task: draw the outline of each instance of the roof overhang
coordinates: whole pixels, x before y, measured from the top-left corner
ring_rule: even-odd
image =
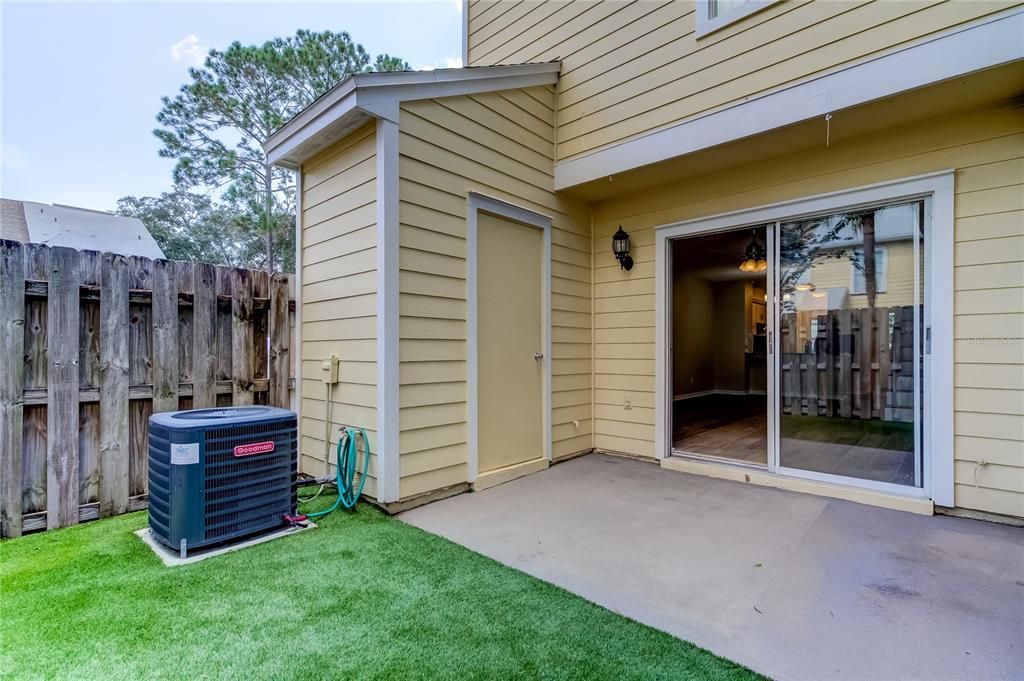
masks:
[[[532,64],[444,69],[428,71],[360,73],[351,75],[315,101],[267,139],[262,146],[272,165],[295,169],[312,156],[333,144],[372,119],[383,119],[398,123],[400,102],[556,84],[561,66],[560,62]]]

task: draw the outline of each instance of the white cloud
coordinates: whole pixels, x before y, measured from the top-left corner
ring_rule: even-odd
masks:
[[[8,142],[0,143],[0,167],[2,167],[4,173],[18,174],[23,173],[28,171],[30,166],[28,154],[20,147]]]
[[[416,70],[421,71],[427,71],[439,69],[461,68],[463,65],[461,57],[445,57],[432,64],[422,65],[417,67]]]
[[[169,50],[172,59],[177,62],[183,62],[190,66],[198,67],[202,66],[207,52],[207,48],[200,44],[199,37],[195,34],[189,34],[170,47]]]

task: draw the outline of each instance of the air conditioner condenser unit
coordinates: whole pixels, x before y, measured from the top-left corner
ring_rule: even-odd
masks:
[[[294,412],[274,407],[248,406],[156,413],[149,419],[149,512],[150,530],[156,539],[184,556],[191,550],[230,542],[287,525],[285,517],[295,515],[297,462],[297,421]]]

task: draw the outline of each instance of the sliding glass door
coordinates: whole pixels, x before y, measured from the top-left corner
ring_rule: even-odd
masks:
[[[775,226],[772,252],[773,314],[771,418],[772,466],[778,472],[881,488],[921,487],[923,479],[923,409],[925,337],[925,255],[926,201],[871,207],[783,221]]]

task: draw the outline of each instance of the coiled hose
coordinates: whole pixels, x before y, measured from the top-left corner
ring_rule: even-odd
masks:
[[[362,492],[365,484],[371,456],[371,449],[365,431],[361,428],[345,427],[342,431],[338,441],[336,455],[336,474],[337,498],[330,508],[322,511],[305,514],[308,518],[321,517],[330,514],[341,506],[350,510],[355,507]],[[363,440],[365,450],[363,467],[357,487],[355,478],[357,473],[358,451],[357,441],[359,437]]]

